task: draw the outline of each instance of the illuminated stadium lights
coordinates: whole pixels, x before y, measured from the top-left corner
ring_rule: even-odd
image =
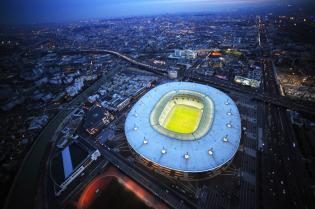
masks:
[[[135,125],[133,129],[135,130],[133,131],[137,131],[138,129],[139,128]]]
[[[229,105],[229,101],[227,100],[225,103],[225,105]]]
[[[205,178],[209,178],[222,172],[231,162],[237,151],[240,142],[241,130],[240,116],[237,107],[231,98],[222,92],[212,87],[190,82],[172,82],[157,86],[139,99],[134,105],[127,116],[125,124],[125,132],[128,143],[142,162],[153,162],[144,164],[149,168],[153,167],[156,172],[169,176],[186,180]],[[137,123],[138,131],[127,131],[134,128]],[[227,143],[221,143],[226,141],[234,146],[227,146]],[[222,136],[222,132],[226,135],[226,139]],[[133,116],[138,113],[138,117]],[[151,143],[147,143],[149,138]],[[229,105],[221,105],[226,103]]]
[[[148,140],[145,138],[144,137],[143,144],[148,144]]]
[[[226,136],[228,135],[224,136],[222,140],[224,141],[222,142],[228,142],[228,136]]]
[[[232,126],[231,122],[230,122],[225,125],[229,128],[233,127]]]

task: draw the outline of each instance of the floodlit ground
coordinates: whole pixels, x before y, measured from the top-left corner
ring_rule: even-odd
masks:
[[[176,105],[175,105],[169,113],[167,118],[166,119],[164,127],[169,130],[175,132],[184,134],[193,133],[198,127],[201,116],[201,110],[197,108],[190,106],[180,104]]]

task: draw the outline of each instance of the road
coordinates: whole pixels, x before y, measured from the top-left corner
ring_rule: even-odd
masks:
[[[266,123],[267,125],[266,130],[267,134],[261,155],[261,164],[260,173],[262,181],[261,184],[262,190],[263,208],[270,208],[271,205],[274,208],[305,208],[306,205],[309,208],[314,208],[313,202],[310,196],[311,192],[308,183],[306,171],[301,154],[298,147],[298,143],[295,138],[292,126],[288,118],[286,111],[277,107],[268,105],[266,108],[266,114],[270,115]]]
[[[122,158],[121,156],[113,152],[103,148],[101,151],[104,156],[108,160],[125,173],[143,186],[154,194],[159,197],[168,204],[175,208],[187,209],[192,207],[195,208],[197,207],[196,203],[190,202],[190,205],[187,205],[186,197],[176,191],[168,185],[162,182],[158,182],[146,171],[137,169],[137,167],[133,165],[133,166],[128,165]],[[180,201],[185,199],[186,201]],[[173,194],[176,193],[176,195]]]
[[[59,50],[55,51],[56,53],[61,54],[79,54],[77,53],[84,54],[111,54],[119,57],[136,66],[140,68],[140,69],[144,69],[150,72],[160,75],[167,75],[167,70],[162,68],[160,68],[146,64],[139,62],[125,55],[115,51],[111,50],[105,50],[107,49],[101,50],[96,49],[92,49],[90,50]]]
[[[195,208],[197,207],[196,203],[195,203],[190,200],[184,195],[175,190],[171,186],[166,184],[161,181],[157,181],[155,177],[152,175],[151,171],[146,171],[139,167],[135,164],[128,161],[122,156],[118,153],[108,147],[95,140],[95,138],[86,134],[80,135],[84,141],[94,147],[98,148],[104,157],[110,162],[130,177],[136,181],[140,184],[145,188],[150,191],[168,204],[176,208],[186,209],[187,208]],[[125,117],[125,114],[121,114],[116,120],[120,121],[122,117]],[[102,170],[102,168],[99,169]]]
[[[267,92],[261,93],[252,89],[232,83],[225,81],[221,79],[214,78],[197,75],[192,72],[188,72],[189,76],[187,76],[189,80],[195,81],[202,82],[215,87],[226,90],[231,91],[229,90],[240,92],[248,95],[248,97],[267,103],[268,103],[288,109],[290,109],[299,112],[304,113],[315,116],[314,107],[313,103],[302,102],[296,101],[286,97],[280,96],[276,96]],[[167,75],[167,69],[160,68],[139,62],[127,56],[115,51],[111,50],[106,50],[93,49],[89,50],[59,50],[53,51],[60,54],[106,54],[111,54],[119,57],[144,70],[160,75]],[[277,89],[277,87],[272,86],[273,89]],[[269,77],[269,81],[273,77]],[[274,85],[271,82],[270,85]],[[264,51],[268,51],[267,49]]]
[[[268,104],[265,107],[265,131],[266,133],[264,141],[260,154],[259,170],[258,179],[260,182],[260,207],[265,208],[294,208],[298,209],[303,208],[315,208],[308,182],[310,182],[306,173],[306,169],[303,162],[304,160],[301,154],[292,125],[285,109]],[[261,46],[265,55],[263,61],[263,65],[264,91],[271,95],[274,97],[280,97],[280,91],[275,74],[273,62],[268,58],[270,55],[270,47],[263,20],[259,19],[260,28]]]
[[[71,108],[79,105],[85,101],[88,96],[94,93],[105,80],[106,82],[109,75],[104,76],[97,81],[90,87],[74,98],[71,102],[67,104],[66,108],[60,111],[46,126],[42,131],[33,144],[31,148],[25,157],[20,166],[19,170],[16,175],[8,195],[4,208],[7,209],[20,209],[22,204],[24,208],[33,208],[34,202],[34,197],[36,196],[37,188],[38,183],[40,178],[42,168],[44,163],[43,161],[46,157],[48,153],[48,149],[51,142],[52,137],[56,134],[56,131],[65,118],[74,110]],[[111,73],[115,73],[114,69]]]

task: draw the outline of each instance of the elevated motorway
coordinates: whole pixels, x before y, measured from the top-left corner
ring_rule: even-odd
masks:
[[[205,83],[224,90],[231,91],[229,90],[240,92],[246,94],[252,98],[263,102],[268,103],[288,109],[290,109],[298,112],[305,113],[311,115],[315,117],[315,112],[313,108],[315,104],[308,102],[300,102],[281,96],[273,96],[265,93],[261,93],[257,91],[238,85],[228,82],[214,78],[204,77],[194,74],[196,73],[187,72],[187,78],[193,81],[197,81]],[[166,69],[139,62],[127,56],[115,51],[111,50],[105,50],[107,49],[101,50],[97,49],[85,50],[74,50],[68,49],[70,50],[59,50],[53,51],[60,54],[111,54],[121,58],[134,65],[144,70],[160,75],[167,75],[167,71]]]
[[[167,75],[167,70],[162,68],[157,68],[159,67],[149,65],[144,63],[139,62],[127,56],[115,51],[111,50],[102,50],[93,49],[89,50],[59,50],[55,51],[56,53],[61,54],[103,54],[109,54],[114,55],[121,58],[134,65],[142,69],[161,75]]]

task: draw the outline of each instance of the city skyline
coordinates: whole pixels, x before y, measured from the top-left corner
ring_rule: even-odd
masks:
[[[54,1],[41,1],[37,0],[25,1],[16,0],[10,1],[5,0],[1,2],[1,24],[11,24],[9,23],[21,24],[59,22],[63,22],[103,18],[115,18],[148,15],[171,14],[193,12],[210,12],[233,11],[244,8],[258,8],[264,6],[275,6],[279,4],[293,4],[307,2],[313,2],[310,0],[304,0],[300,1],[294,0],[259,0],[257,1],[251,0],[176,0],[166,1],[168,0],[135,0],[137,1],[120,0],[116,1],[112,0],[89,0],[68,0],[64,1],[60,0]]]

